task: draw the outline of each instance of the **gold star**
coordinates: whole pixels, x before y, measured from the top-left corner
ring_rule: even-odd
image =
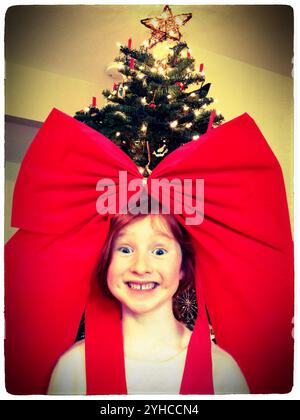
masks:
[[[182,14],[173,16],[170,6],[164,6],[164,8],[161,16],[158,17],[148,18],[141,20],[141,23],[148,28],[151,29],[151,37],[149,41],[148,47],[151,48],[158,43],[167,40],[168,38],[174,41],[179,41],[182,36],[179,30],[179,27],[182,26],[192,18],[192,14],[190,13]]]

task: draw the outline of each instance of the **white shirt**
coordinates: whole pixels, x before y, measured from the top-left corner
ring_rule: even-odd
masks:
[[[126,382],[128,394],[179,394],[185,363],[187,347],[176,355],[164,361],[146,361],[125,357]]]

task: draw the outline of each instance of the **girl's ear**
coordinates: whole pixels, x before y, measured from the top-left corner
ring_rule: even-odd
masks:
[[[181,281],[183,279],[184,275],[185,274],[183,269],[180,270],[179,279]]]

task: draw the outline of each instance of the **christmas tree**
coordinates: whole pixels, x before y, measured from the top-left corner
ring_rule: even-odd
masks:
[[[191,18],[191,14],[173,15],[169,7],[165,6],[162,15],[156,18],[148,18],[141,21],[145,26],[151,29],[151,39],[137,49],[132,48],[132,39],[129,39],[126,46],[120,46],[120,55],[114,59],[118,64],[118,70],[122,76],[122,81],[115,83],[112,90],[105,89],[102,93],[109,103],[101,109],[96,106],[96,97],[87,109],[76,112],[75,118],[100,132],[118,145],[124,152],[128,154],[141,169],[142,175],[147,176],[162,159],[174,150],[188,142],[197,140],[200,136],[206,132],[209,126],[217,126],[224,120],[223,116],[215,111],[212,107],[214,100],[208,96],[211,84],[205,83],[204,66],[202,62],[196,70],[195,61],[186,42],[182,42],[179,28]],[[152,47],[169,39],[174,45],[168,45],[168,51],[164,57],[157,59],[152,52]]]
[[[137,49],[132,49],[132,38],[129,39],[126,46],[120,46],[120,54],[115,60],[118,64],[118,70],[122,76],[122,81],[115,83],[112,90],[104,90],[103,94],[109,103],[101,109],[97,108],[95,96],[89,108],[76,112],[75,118],[100,132],[120,147],[124,152],[128,154],[137,165],[144,176],[148,176],[157,164],[166,156],[179,147],[190,141],[196,141],[210,128],[221,124],[224,118],[220,113],[216,113],[213,107],[214,99],[208,96],[211,84],[205,83],[204,66],[202,62],[196,70],[195,61],[186,42],[182,42],[179,28],[192,18],[191,13],[174,16],[169,6],[165,6],[160,17],[144,19],[140,22],[151,30],[151,39]],[[176,296],[173,303],[179,320],[184,322],[189,328],[193,329],[197,314],[197,300],[194,288],[189,288],[181,295]],[[172,41],[174,45],[168,45],[168,53],[158,60],[151,51],[153,47],[168,40]],[[78,333],[77,340],[84,337],[84,315]]]

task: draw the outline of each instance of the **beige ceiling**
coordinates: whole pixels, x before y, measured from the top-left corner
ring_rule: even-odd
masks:
[[[133,46],[138,47],[149,34],[149,30],[139,23],[141,19],[159,15],[162,11],[163,5],[151,5],[95,5],[81,6],[73,5],[43,6],[16,6],[9,8],[6,14],[5,33],[5,52],[7,61],[96,83],[99,81],[99,72],[103,72],[106,67],[118,55],[117,40],[125,44],[129,36],[133,38]],[[271,5],[267,6],[219,6],[178,5],[171,6],[174,14],[192,12],[193,18],[181,30],[190,48],[199,48],[291,77],[293,50],[293,11],[291,7]]]

